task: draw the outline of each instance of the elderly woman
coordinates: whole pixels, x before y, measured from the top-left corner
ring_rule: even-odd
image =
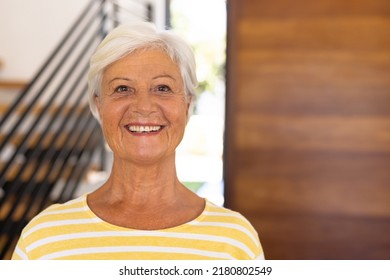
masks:
[[[114,159],[111,173],[107,181],[97,190],[66,203],[53,205],[34,218],[23,230],[12,259],[202,259],[263,259],[263,252],[256,232],[244,217],[238,213],[215,205],[199,197],[180,183],[176,175],[175,160],[175,150],[182,139],[189,114],[189,109],[196,84],[195,63],[191,48],[179,37],[168,31],[158,32],[151,23],[134,23],[120,26],[113,30],[99,46],[91,59],[89,77],[89,99],[92,112],[101,124],[104,136],[113,153]]]

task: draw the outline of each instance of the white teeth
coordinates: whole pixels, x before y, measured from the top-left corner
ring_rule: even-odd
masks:
[[[128,130],[132,132],[142,133],[146,133],[158,131],[163,127],[161,126],[127,126]]]

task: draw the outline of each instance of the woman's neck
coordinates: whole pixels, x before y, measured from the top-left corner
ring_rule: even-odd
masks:
[[[110,223],[128,228],[139,229],[159,229],[176,226],[192,220],[201,214],[204,208],[204,200],[182,185],[177,178],[175,166],[173,159],[153,165],[143,165],[115,160],[111,175],[105,184],[100,188],[94,192],[88,195],[87,202],[92,211],[102,219]]]
[[[146,205],[150,207],[155,204],[160,205],[166,201],[171,203],[173,198],[177,198],[179,189],[182,186],[177,177],[174,159],[168,159],[157,164],[136,164],[132,162],[119,159],[114,159],[113,167],[110,177],[102,188],[107,196],[108,195],[112,200],[121,201],[125,201],[134,205],[139,205],[139,207]]]

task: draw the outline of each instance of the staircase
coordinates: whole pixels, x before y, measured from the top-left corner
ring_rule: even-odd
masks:
[[[120,22],[119,14],[123,15],[122,7],[115,1],[91,0],[85,9],[32,80],[14,102],[0,111],[0,259],[9,259],[23,228],[32,217],[51,204],[66,201],[74,197],[90,170],[100,170],[104,164],[105,150],[100,126],[89,111],[87,94],[86,75],[90,56],[107,31]],[[144,18],[150,17],[150,5],[144,8]]]

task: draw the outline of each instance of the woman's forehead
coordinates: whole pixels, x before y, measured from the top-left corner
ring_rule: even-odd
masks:
[[[152,70],[155,66],[157,71],[161,69],[159,68],[163,68],[167,71],[172,71],[174,72],[179,71],[179,67],[164,51],[157,49],[151,49],[149,50],[139,50],[131,53],[118,60],[107,67],[105,72],[109,72],[113,70],[127,70],[131,71],[132,70],[136,71],[140,68],[151,68]]]

